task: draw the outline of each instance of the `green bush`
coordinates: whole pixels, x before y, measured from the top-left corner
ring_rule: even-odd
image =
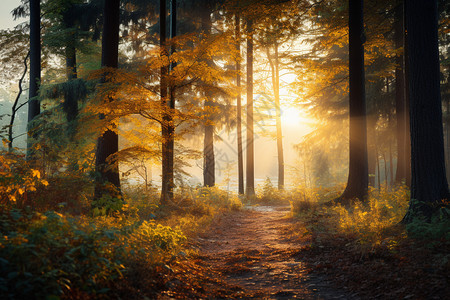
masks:
[[[107,293],[109,284],[127,271],[127,266],[139,259],[152,263],[159,263],[171,257],[179,251],[185,239],[180,231],[151,222],[139,222],[118,217],[99,217],[89,221],[84,218],[69,218],[52,211],[43,214],[26,212],[19,210],[3,210],[0,214],[0,276],[0,299],[24,299],[43,298],[72,293],[74,290],[93,295]]]

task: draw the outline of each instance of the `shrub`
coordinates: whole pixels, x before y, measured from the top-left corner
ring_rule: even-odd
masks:
[[[342,232],[351,234],[357,236],[361,243],[373,246],[382,243],[383,231],[399,223],[405,214],[408,206],[408,188],[405,186],[400,186],[391,191],[385,189],[377,190],[370,190],[368,198],[365,203],[356,202],[348,209],[340,205],[330,208],[329,213],[338,217],[338,229]]]
[[[134,219],[127,219],[120,216],[112,217],[99,217],[90,222],[84,218],[69,218],[52,211],[43,214],[27,212],[20,210],[3,210],[0,214],[0,230],[3,234],[0,238],[0,298],[28,299],[57,296],[77,290],[92,295],[107,293],[109,283],[122,275],[133,262],[139,260],[156,264],[164,261],[176,254],[186,239],[180,231],[152,222],[139,222]]]

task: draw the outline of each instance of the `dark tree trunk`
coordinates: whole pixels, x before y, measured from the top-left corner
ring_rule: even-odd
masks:
[[[238,162],[238,190],[239,194],[245,194],[244,187],[243,159],[242,142],[242,116],[241,93],[241,77],[240,70],[241,72],[240,58],[238,58],[236,62],[236,70],[237,72],[236,83],[238,91],[237,100],[237,140]],[[236,34],[235,32],[236,40],[236,45],[237,51],[240,57],[240,17],[237,13],[235,17],[236,27]]]
[[[77,79],[77,73],[76,46],[76,33],[74,27],[74,19],[73,12],[69,8],[63,15],[63,22],[66,29],[70,30],[69,34],[66,38],[67,42],[65,50],[67,79],[69,82],[73,80]],[[78,99],[70,92],[65,94],[65,101],[64,106],[67,120],[69,123],[73,121],[77,118],[78,112]]]
[[[376,161],[377,177],[378,185],[378,189],[381,190],[381,181],[380,164],[379,155],[378,151],[378,147],[376,145]]]
[[[407,153],[406,138],[409,133],[408,127],[406,125],[407,120],[406,115],[408,113],[406,109],[405,88],[404,59],[403,53],[397,53],[396,59],[395,78],[395,90],[396,108],[397,130],[397,166],[395,182],[396,184],[400,184],[406,181],[406,175],[409,171],[407,166],[411,163],[408,161],[409,156]],[[403,4],[399,1],[395,10],[394,37],[396,50],[404,47],[404,31]]]
[[[174,175],[175,135],[175,127],[173,117],[175,110],[175,86],[171,85],[169,88],[169,106],[170,110],[166,117],[168,133],[167,136],[167,173],[168,191],[169,199],[173,199],[173,189],[175,188],[174,179]],[[177,27],[177,4],[176,0],[171,0],[170,25],[170,38],[173,39],[176,37]],[[170,53],[173,54],[175,51],[175,45],[172,41]],[[176,64],[173,61],[170,65],[170,69],[169,74],[174,69]]]
[[[170,108],[170,98],[168,100],[168,86],[167,82],[168,78],[168,66],[162,66],[161,69],[160,90],[162,114],[162,127],[161,131],[162,137],[162,181],[161,196],[160,200],[161,204],[166,204],[173,199],[173,190],[174,186],[173,173],[173,147],[172,143],[174,130],[173,129],[173,122],[171,112],[168,108]],[[165,0],[160,0],[160,38],[161,56],[169,56],[166,47],[166,15],[167,13]]]
[[[27,159],[33,159],[33,144],[32,139],[37,137],[33,132],[33,126],[32,122],[40,113],[40,103],[38,98],[39,88],[41,80],[41,52],[40,29],[40,0],[30,0],[30,77],[29,90],[28,113],[28,132],[33,134],[28,134]]]
[[[215,166],[214,143],[214,126],[211,120],[208,118],[205,123],[204,130],[204,170],[203,168],[204,186],[207,187],[211,187],[215,185]],[[212,107],[213,103],[209,101],[205,101],[205,107]]]
[[[204,157],[203,172],[204,186],[211,187],[215,185],[215,165],[214,142],[214,113],[210,114],[214,105],[213,96],[211,92],[205,91],[205,97],[206,99],[204,103],[205,110],[207,113],[205,117],[204,130],[204,146],[203,159]],[[201,12],[201,19],[202,33],[206,35],[210,34],[212,25],[211,18],[211,13],[212,9],[211,4],[205,4]],[[210,61],[205,62],[210,66],[214,63]]]
[[[95,197],[98,198],[105,194],[110,194],[110,191],[106,190],[104,185],[108,183],[113,185],[116,189],[115,193],[120,193],[120,181],[118,163],[114,156],[118,151],[118,135],[116,131],[108,129],[99,137],[97,145],[95,166],[100,178],[98,178],[95,190]],[[118,68],[119,22],[119,18],[120,0],[108,0],[104,6],[104,18],[102,44],[102,67],[113,68]]]
[[[347,186],[340,198],[343,202],[356,198],[363,200],[367,196],[368,182],[367,134],[366,125],[365,81],[364,64],[364,51],[363,44],[365,39],[364,35],[363,18],[363,0],[349,0],[349,97],[350,133],[349,138],[350,142],[349,155],[349,173]]]
[[[408,0],[407,7],[406,22],[408,30],[408,48],[410,91],[411,163],[412,170],[411,193],[410,207],[403,221],[410,222],[419,214],[430,219],[434,211],[434,205],[444,199],[448,199],[449,193],[445,169],[445,164],[440,87],[440,72],[438,44],[438,18],[437,1],[421,0]]]
[[[405,94],[405,111],[406,109],[405,118],[405,128],[406,132],[405,143],[405,156],[406,154],[405,163],[406,163],[405,170],[406,168],[405,181],[407,186],[411,188],[411,142],[410,119],[410,93],[409,64],[409,52],[407,44],[408,44],[407,24],[406,23],[407,9],[406,0],[403,3],[403,23],[405,28],[404,35],[404,68],[405,68],[404,72]]]
[[[375,189],[376,169],[377,162],[376,153],[376,133],[375,129],[376,121],[376,117],[372,115],[373,116],[369,115],[368,120],[367,119],[369,125],[368,128],[368,133],[369,137],[373,137],[370,140],[374,142],[368,143],[368,163],[369,181],[368,183],[370,187],[374,187]]]
[[[251,197],[255,195],[254,178],[254,137],[253,114],[253,35],[252,30],[253,32],[252,20],[247,18],[247,125],[247,145],[246,152],[247,156],[246,167],[246,195]]]

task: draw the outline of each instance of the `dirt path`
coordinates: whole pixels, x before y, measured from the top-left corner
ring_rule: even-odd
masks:
[[[204,267],[216,274],[234,291],[226,298],[290,299],[294,298],[307,299],[357,299],[351,295],[331,287],[331,284],[322,277],[312,275],[302,260],[299,250],[306,245],[307,241],[292,237],[289,233],[292,229],[292,220],[287,217],[289,207],[270,207],[265,206],[226,214],[212,224],[207,233],[202,235],[198,238],[199,260]]]

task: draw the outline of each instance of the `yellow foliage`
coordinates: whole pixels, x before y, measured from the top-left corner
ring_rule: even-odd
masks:
[[[357,202],[348,209],[340,205],[330,208],[328,212],[338,218],[338,231],[351,234],[357,236],[360,242],[372,246],[376,246],[383,242],[383,234],[385,230],[399,223],[405,214],[408,207],[409,199],[408,190],[406,186],[400,186],[391,191],[386,191],[386,189],[377,190],[373,189],[369,192],[369,197],[365,203]]]

